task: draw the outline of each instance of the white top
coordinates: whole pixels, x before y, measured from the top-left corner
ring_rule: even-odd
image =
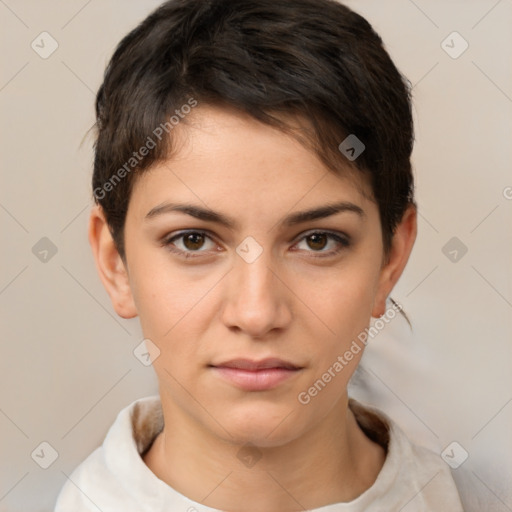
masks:
[[[107,434],[102,446],[98,448],[77,467],[61,490],[54,512],[187,512],[219,512],[186,497],[158,478],[146,465],[141,456],[164,426],[160,399],[157,395],[135,401],[120,412]],[[425,448],[413,445],[399,427],[382,412],[351,400],[350,406],[357,420],[367,435],[387,448],[386,460],[374,484],[356,499],[350,502],[332,504],[314,509],[310,512],[428,512],[464,512],[448,466],[438,455]]]

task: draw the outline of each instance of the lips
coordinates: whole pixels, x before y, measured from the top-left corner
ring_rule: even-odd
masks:
[[[293,363],[277,358],[268,358],[258,361],[247,359],[234,359],[218,364],[210,365],[219,368],[229,368],[250,371],[256,371],[275,368],[277,369],[294,370],[300,369],[300,367],[293,364]]]
[[[230,360],[219,364],[209,365],[215,375],[219,377],[224,381],[245,391],[267,391],[277,387],[299,373],[302,368],[288,361],[277,358],[268,358],[258,361],[240,358]]]

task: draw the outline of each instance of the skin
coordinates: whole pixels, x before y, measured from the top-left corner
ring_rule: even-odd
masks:
[[[296,397],[317,381],[368,325],[371,316],[378,317],[386,311],[386,300],[405,267],[416,237],[416,210],[410,205],[396,230],[388,257],[384,254],[379,213],[366,178],[347,169],[335,176],[316,155],[290,136],[234,111],[200,105],[173,134],[178,142],[176,154],[140,176],[134,186],[125,224],[126,260],[118,255],[100,207],[95,207],[91,214],[89,236],[100,276],[117,313],[124,318],[139,316],[144,335],[161,350],[153,364],[158,380],[166,427],[143,458],[150,469],[162,480],[190,498],[211,507],[239,512],[304,510],[354,499],[373,484],[385,460],[385,450],[365,436],[349,408],[346,386],[364,351],[360,351],[340,373],[305,406]],[[244,391],[219,377],[208,365],[239,357],[257,360],[277,356],[303,368],[271,391]],[[220,212],[238,223],[233,229],[176,211],[147,216],[148,212],[168,202],[188,203]],[[284,225],[281,219],[293,213],[343,201],[361,207],[363,215],[349,211],[291,226]],[[247,236],[253,237],[262,249],[261,255],[249,264],[235,250]],[[166,245],[161,241],[183,230],[206,230],[210,238],[179,238]],[[311,232],[328,231],[350,238],[347,248],[329,237],[311,238]],[[247,468],[237,456],[241,447],[249,443],[248,451],[260,459]],[[200,255],[188,258],[170,251],[172,247]]]

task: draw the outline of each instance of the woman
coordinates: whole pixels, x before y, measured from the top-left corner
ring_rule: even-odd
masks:
[[[109,510],[270,511],[463,510],[447,465],[436,455],[413,444],[387,415],[348,398],[347,385],[364,351],[365,333],[371,317],[382,317],[401,308],[388,297],[407,263],[416,235],[416,214],[410,158],[413,134],[409,89],[367,21],[339,3],[329,0],[172,0],[164,4],[121,41],[110,63],[97,97],[97,126],[93,186],[96,204],[91,214],[89,237],[100,276],[117,313],[124,318],[139,316],[148,351],[143,354],[153,365],[159,381],[159,396],[136,401],[120,413],[103,444],[77,468],[59,495],[56,511]]]

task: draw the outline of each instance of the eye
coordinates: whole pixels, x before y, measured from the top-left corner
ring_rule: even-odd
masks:
[[[301,250],[305,250],[309,252],[321,254],[311,254],[315,257],[326,257],[335,255],[339,253],[344,249],[350,246],[350,241],[348,237],[329,232],[319,231],[314,231],[303,236],[301,240],[296,246]],[[300,247],[301,244],[305,244],[305,247]]]
[[[204,231],[188,230],[173,234],[163,240],[162,245],[172,252],[182,257],[187,258],[199,257],[209,252],[218,250],[218,246],[210,235]],[[305,234],[295,246],[299,250],[304,250],[310,253],[314,257],[326,257],[333,256],[339,253],[350,245],[350,241],[348,236],[324,231],[316,231]],[[300,247],[301,244],[305,244],[305,247]]]
[[[206,232],[198,231],[185,231],[171,236],[164,239],[162,245],[168,248],[172,252],[183,256],[186,258],[199,256],[204,253],[214,250],[216,246],[211,237]],[[205,243],[209,240],[209,244]]]

